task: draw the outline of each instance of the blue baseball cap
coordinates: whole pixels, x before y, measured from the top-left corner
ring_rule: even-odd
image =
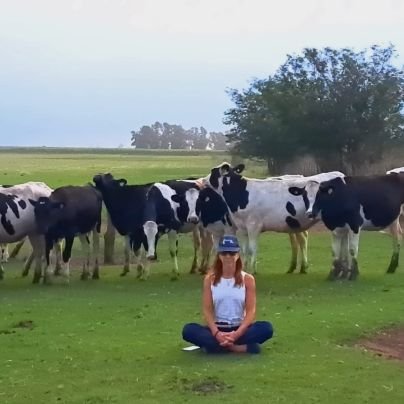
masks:
[[[236,236],[232,235],[225,235],[220,239],[218,247],[217,252],[238,252],[240,251],[240,247]]]

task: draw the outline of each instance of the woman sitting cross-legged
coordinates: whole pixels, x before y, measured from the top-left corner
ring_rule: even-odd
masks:
[[[212,353],[231,351],[238,352],[259,353],[261,344],[272,337],[273,331],[271,323],[264,321],[254,322],[256,309],[256,293],[254,276],[242,271],[242,263],[239,253],[240,249],[237,237],[228,235],[220,240],[217,254],[212,270],[205,277],[203,289],[203,312],[207,325],[205,326],[194,323],[186,324],[183,329],[183,339],[202,348],[207,352]]]

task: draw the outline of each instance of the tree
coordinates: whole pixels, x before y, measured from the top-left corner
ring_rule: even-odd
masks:
[[[322,170],[339,169],[348,173],[355,173],[363,163],[373,163],[381,159],[385,150],[393,145],[404,143],[404,121],[403,114],[404,92],[404,72],[391,64],[395,53],[393,45],[386,48],[374,46],[368,51],[355,52],[350,49],[304,49],[302,56],[288,56],[286,61],[274,75],[265,80],[255,80],[248,89],[243,91],[231,90],[230,95],[236,106],[225,112],[225,123],[232,125],[228,138],[242,155],[266,159],[270,173],[280,173],[284,165],[302,154],[309,153],[315,157]]]

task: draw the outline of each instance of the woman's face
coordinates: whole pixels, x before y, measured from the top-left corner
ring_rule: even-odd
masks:
[[[224,266],[230,266],[235,265],[236,262],[239,257],[239,253],[237,252],[221,252],[219,255],[219,257],[221,261]]]

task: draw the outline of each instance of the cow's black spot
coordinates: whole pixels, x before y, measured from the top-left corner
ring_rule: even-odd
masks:
[[[24,200],[20,200],[18,203],[21,208],[24,209],[28,206],[27,205],[25,201]]]
[[[209,181],[212,187],[216,189],[219,187],[219,183],[220,173],[219,168],[216,167],[211,170],[211,173]]]
[[[293,216],[297,215],[296,214],[296,210],[293,204],[289,201],[288,201],[286,205],[286,209],[290,215],[291,214]]]
[[[15,230],[10,220],[11,219],[7,219],[7,213],[10,207],[16,218],[20,218],[18,206],[14,199],[18,198],[14,195],[4,194],[0,193],[0,214],[1,218],[0,221],[4,228],[7,233],[11,235],[15,233]]]
[[[305,207],[306,211],[307,211],[310,205],[309,200],[307,194],[307,190],[306,192],[305,188],[302,194]]]
[[[288,226],[292,229],[296,229],[300,228],[300,224],[299,221],[294,218],[290,216],[287,216],[287,218],[285,220]]]
[[[230,176],[224,177],[223,182],[223,196],[231,212],[235,212],[239,209],[244,209],[247,207],[249,200],[249,191],[247,191],[247,180],[243,177],[237,174],[232,173]]]

